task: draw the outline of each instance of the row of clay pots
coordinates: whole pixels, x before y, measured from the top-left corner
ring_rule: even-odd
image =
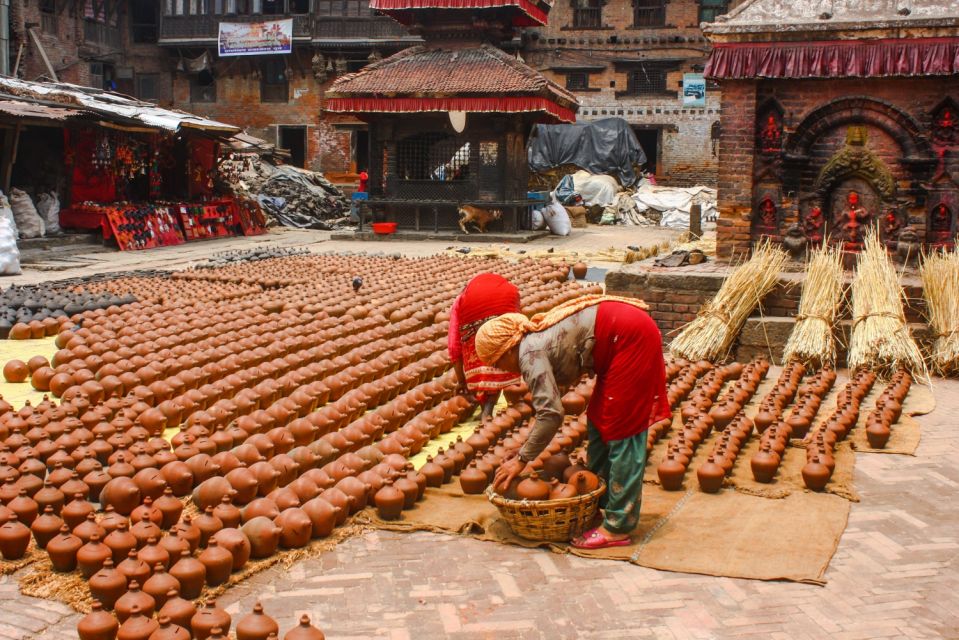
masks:
[[[901,416],[904,402],[912,383],[911,375],[905,370],[896,371],[882,392],[876,399],[874,409],[866,416],[866,434],[870,447],[877,449],[881,449],[885,447],[891,435],[891,426],[895,424]]]

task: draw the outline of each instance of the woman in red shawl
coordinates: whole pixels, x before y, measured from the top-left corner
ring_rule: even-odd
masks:
[[[472,279],[453,303],[450,313],[450,324],[448,338],[448,351],[460,386],[465,392],[475,395],[483,405],[483,417],[490,416],[502,389],[520,382],[520,376],[482,363],[476,355],[475,338],[478,329],[488,320],[506,313],[516,313],[520,311],[519,290],[506,279],[494,273],[482,273]]]

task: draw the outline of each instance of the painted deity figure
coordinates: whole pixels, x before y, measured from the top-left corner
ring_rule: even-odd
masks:
[[[902,223],[894,210],[890,210],[883,218],[882,223],[882,229],[883,235],[887,240],[891,240],[895,239],[902,225]]]
[[[859,194],[855,191],[850,191],[847,197],[847,205],[840,218],[840,227],[843,240],[847,250],[857,250],[861,248],[866,226],[869,222],[870,214],[859,202]]]
[[[820,207],[814,206],[808,213],[803,222],[804,231],[811,244],[815,245],[821,243],[823,239],[824,216]]]
[[[759,221],[761,226],[771,228],[777,228],[776,211],[776,207],[771,198],[767,196],[760,203],[759,211],[760,215]]]
[[[940,202],[931,212],[929,221],[930,237],[930,241],[936,245],[951,244],[952,240],[952,212],[946,204]]]
[[[935,120],[935,125],[934,136],[941,144],[951,144],[955,143],[957,135],[959,132],[959,122],[954,115],[951,109],[945,108]]]
[[[763,152],[774,152],[781,150],[781,139],[782,135],[779,126],[774,115],[770,114],[765,125],[760,133],[760,147]]]

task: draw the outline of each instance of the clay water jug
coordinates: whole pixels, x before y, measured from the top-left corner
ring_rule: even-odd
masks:
[[[159,626],[157,621],[142,613],[136,604],[130,611],[130,616],[121,624],[117,636],[117,640],[148,640],[153,633]]]
[[[658,465],[657,472],[663,489],[669,491],[676,491],[682,488],[686,467],[677,461],[673,456],[673,452],[669,452],[666,459]]]
[[[77,552],[76,557],[77,563],[83,576],[88,579],[102,568],[106,559],[112,559],[112,553],[110,549],[100,541],[99,535],[93,533],[89,542],[81,547]]]
[[[772,482],[778,469],[780,462],[780,456],[771,450],[770,443],[767,441],[763,443],[761,450],[752,457],[750,464],[753,476],[757,482],[766,483]]]
[[[331,504],[327,501],[318,497],[307,501],[301,508],[310,518],[313,526],[312,537],[317,538],[325,537],[331,534],[336,524],[336,520],[339,509]]]
[[[178,580],[167,572],[162,563],[157,563],[154,567],[153,574],[147,579],[143,585],[142,590],[149,595],[154,598],[156,610],[160,608],[165,604],[169,590],[180,590],[180,584]]]
[[[813,491],[823,491],[830,478],[831,474],[828,468],[822,461],[822,457],[818,454],[802,468],[802,475],[804,482],[809,489]]]
[[[394,480],[390,478],[385,481],[383,487],[374,495],[374,502],[377,508],[377,512],[379,517],[384,520],[395,520],[400,518],[405,502],[405,494],[394,486]]]
[[[43,513],[34,520],[30,528],[34,538],[39,548],[45,549],[50,540],[54,538],[64,524],[63,520],[55,514],[53,506],[48,504],[45,508]]]
[[[312,521],[308,514],[300,508],[290,508],[283,511],[274,519],[274,523],[282,529],[280,537],[280,545],[285,549],[305,547],[311,539],[313,530]]]
[[[713,455],[711,453],[706,462],[699,466],[697,470],[697,476],[701,490],[707,493],[716,493],[721,489],[725,475],[724,469],[716,463]]]
[[[195,551],[199,546],[201,535],[200,529],[193,523],[193,519],[189,516],[184,516],[178,523],[171,528],[171,533],[176,533],[178,537],[182,539],[188,543],[191,552]]]
[[[232,621],[230,615],[225,611],[217,607],[214,600],[208,600],[197,612],[192,618],[190,628],[191,626],[195,640],[205,640],[210,637],[214,629],[219,629],[221,633],[228,634]]]
[[[181,597],[177,590],[171,590],[167,594],[165,603],[158,613],[160,618],[169,618],[172,623],[189,630],[192,618],[197,614],[197,608],[193,603]]]
[[[216,586],[224,583],[228,580],[233,568],[233,556],[230,551],[219,545],[215,537],[209,541],[206,549],[198,555],[198,560],[206,567],[206,584],[210,586]]]
[[[521,500],[545,500],[549,499],[550,485],[539,478],[538,472],[533,471],[528,478],[521,481],[517,487],[517,494]]]
[[[261,603],[257,602],[254,606],[252,613],[246,615],[238,620],[236,627],[236,632],[237,640],[267,640],[272,634],[274,638],[279,632],[279,627],[276,621],[271,617],[265,614]]]
[[[488,484],[488,479],[487,474],[479,470],[476,465],[476,462],[472,462],[460,475],[460,483],[464,494],[473,494],[471,495],[481,494],[485,491]]]
[[[180,625],[173,623],[169,616],[159,616],[158,621],[159,627],[149,636],[149,640],[190,640],[191,634],[187,629]]]
[[[250,541],[251,549],[251,557],[258,559],[268,557],[276,552],[282,529],[272,521],[265,517],[260,516],[252,519],[242,526],[241,530]]]
[[[103,607],[108,610],[113,609],[116,600],[126,592],[128,587],[128,579],[115,568],[112,559],[107,558],[104,562],[104,566],[89,579],[88,584],[92,596],[102,603]]]
[[[91,606],[91,612],[82,618],[77,626],[77,630],[80,640],[115,640],[120,626],[115,617],[106,611],[98,600],[94,600]]]
[[[288,631],[282,640],[325,640],[325,635],[310,623],[310,618],[305,614],[301,616],[298,626]]]
[[[189,554],[180,558],[177,562],[169,571],[170,575],[177,579],[180,584],[180,593],[184,598],[192,600],[198,598],[204,585],[206,576],[206,568],[200,561]]]
[[[129,583],[129,587],[127,592],[117,599],[114,609],[117,617],[121,624],[129,618],[133,614],[134,608],[145,616],[152,616],[155,610],[155,600],[148,594],[142,591],[138,582],[134,580]]]

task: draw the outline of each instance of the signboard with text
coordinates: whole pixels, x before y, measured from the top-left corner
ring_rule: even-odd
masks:
[[[706,83],[702,73],[684,73],[683,78],[683,88],[682,103],[683,107],[706,107]]]
[[[228,56],[258,55],[271,54],[290,54],[292,50],[293,19],[244,23],[219,22],[218,44],[219,56],[223,57]]]

